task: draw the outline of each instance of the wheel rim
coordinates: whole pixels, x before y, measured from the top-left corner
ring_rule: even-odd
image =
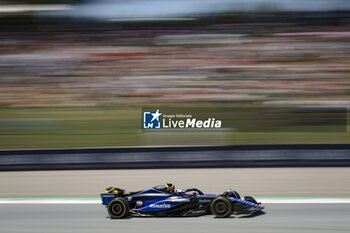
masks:
[[[226,212],[227,210],[227,206],[225,202],[220,201],[216,203],[215,202],[214,208],[217,213],[222,214]]]
[[[123,208],[122,207],[119,203],[117,203],[113,205],[111,209],[112,209],[113,214],[118,215],[122,212]]]

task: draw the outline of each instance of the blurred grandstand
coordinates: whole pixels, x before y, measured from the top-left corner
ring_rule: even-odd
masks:
[[[170,18],[111,18],[104,20],[92,18],[79,18],[66,15],[37,14],[30,10],[22,12],[0,13],[0,112],[1,148],[61,147],[177,144],[255,144],[288,143],[347,143],[350,138],[345,126],[346,118],[338,119],[345,128],[339,131],[328,127],[323,133],[295,134],[287,132],[267,133],[266,127],[261,129],[261,112],[278,111],[285,112],[289,109],[308,108],[344,109],[345,113],[350,104],[350,10],[338,10],[274,12],[266,10],[258,12],[226,12],[199,14]],[[243,116],[244,122],[229,124],[229,132],[215,133],[207,136],[197,133],[178,135],[140,135],[140,108],[145,106],[176,107],[195,110],[198,106],[228,118],[238,115]],[[243,124],[258,128],[259,133],[239,134],[239,127]],[[55,4],[69,4],[69,1],[54,1]],[[48,3],[43,0],[34,3]],[[32,1],[19,1],[27,4]]]

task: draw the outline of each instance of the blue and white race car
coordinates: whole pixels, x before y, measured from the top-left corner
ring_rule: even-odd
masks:
[[[228,190],[220,195],[206,194],[195,188],[184,190],[179,190],[175,192],[168,192],[166,185],[161,185],[141,191],[126,193],[121,189],[114,187],[107,188],[104,193],[101,194],[102,204],[106,206],[109,214],[111,218],[119,219],[128,216],[145,216],[149,215],[156,216],[196,216],[212,214],[220,218],[228,217],[232,214],[254,214],[259,212],[265,208],[252,197],[246,195],[243,200],[236,191]]]

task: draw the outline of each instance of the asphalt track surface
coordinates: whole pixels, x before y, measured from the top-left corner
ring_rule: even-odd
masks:
[[[311,232],[350,232],[350,204],[266,204],[265,214],[252,217],[232,217],[223,219],[215,218],[211,215],[199,217],[173,218],[141,217],[137,217],[126,219],[116,220],[108,218],[105,207],[99,204],[76,204],[72,205],[64,204],[2,204],[0,207],[0,232],[5,233],[21,233],[25,232],[30,233],[70,233],[81,232],[85,233],[96,232],[151,232],[155,233],[168,232],[202,232],[206,233],[235,232],[258,232],[275,233],[286,232],[291,233],[300,232],[304,233]]]
[[[71,171],[46,171],[24,172],[0,172],[0,198],[25,197],[23,198],[36,197],[83,197],[96,198],[107,187],[114,185],[127,191],[134,191],[141,190],[171,181],[176,185],[176,188],[191,188],[195,187],[201,190],[205,193],[219,194],[230,188],[234,189],[242,195],[250,195],[256,197],[350,197],[350,167],[339,168],[238,168],[216,169],[168,169],[124,170],[93,170]]]

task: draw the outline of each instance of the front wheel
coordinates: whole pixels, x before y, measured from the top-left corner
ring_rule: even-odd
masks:
[[[127,201],[123,198],[116,198],[109,203],[107,209],[110,216],[112,218],[118,219],[123,218],[129,214],[129,206]]]
[[[221,218],[228,217],[232,214],[232,205],[230,201],[226,198],[224,197],[220,197],[215,199],[211,202],[210,207],[211,213],[217,217]]]

